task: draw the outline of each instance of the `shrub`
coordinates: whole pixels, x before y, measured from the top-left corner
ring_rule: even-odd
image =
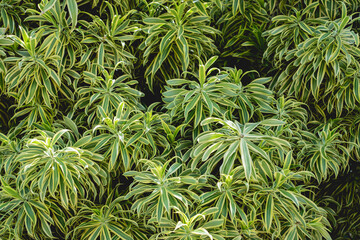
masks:
[[[93,0],[0,0],[0,239],[141,239],[181,239],[185,240],[208,239],[356,239],[360,238],[359,191],[360,122],[359,35],[358,1],[308,0],[174,0]]]

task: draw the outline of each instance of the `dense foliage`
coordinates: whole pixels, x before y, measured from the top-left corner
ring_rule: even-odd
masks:
[[[208,239],[360,239],[360,39],[360,0],[354,0],[36,0],[0,0],[0,239],[99,239],[103,240],[174,239],[185,240]]]

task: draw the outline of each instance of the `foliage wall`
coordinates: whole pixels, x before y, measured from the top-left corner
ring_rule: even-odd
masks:
[[[359,0],[40,0],[0,0],[0,239],[145,239],[179,239],[184,240],[207,239],[360,239],[359,161],[360,157],[360,95]]]

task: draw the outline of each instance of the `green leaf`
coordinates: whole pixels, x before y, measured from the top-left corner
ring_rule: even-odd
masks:
[[[348,17],[347,15],[346,17],[342,19],[339,29],[339,32],[341,32],[345,27],[348,23],[350,19],[349,15]]]
[[[13,43],[13,41],[9,39],[4,38],[0,38],[0,46],[11,46]]]
[[[239,5],[239,1],[241,0],[233,0],[232,3],[232,14],[235,15],[236,15],[237,10],[238,10]]]
[[[325,61],[321,61],[320,66],[318,69],[317,77],[316,80],[317,78],[316,84],[317,82],[317,88],[320,88],[320,86],[322,82],[325,75],[326,69],[326,63]],[[313,88],[312,90],[314,90]]]
[[[284,190],[280,189],[279,188],[280,193],[287,198],[288,198],[292,201],[293,201],[296,206],[299,207],[299,203],[298,200],[294,194],[293,194],[289,191]]]
[[[203,86],[206,80],[206,67],[201,63],[199,66],[199,82],[201,86]]]
[[[53,137],[51,141],[51,144],[52,146],[56,144],[55,143],[61,138],[61,136],[67,132],[71,131],[67,129],[61,129],[63,130],[58,131]]]
[[[334,45],[332,42],[327,48],[326,52],[325,53],[325,62],[328,63],[330,62],[331,55],[335,54],[334,53],[333,51]]]
[[[61,81],[58,75],[53,69],[49,69],[50,71],[50,75],[51,77],[55,82],[58,87],[62,86],[61,85]]]
[[[291,227],[288,231],[288,232],[284,239],[287,240],[296,240],[298,239],[296,227]]]
[[[261,120],[261,124],[265,126],[280,126],[286,124],[286,122],[280,120],[274,119],[267,119],[262,121]]]
[[[172,86],[176,86],[186,84],[191,82],[191,81],[183,79],[172,79],[165,82],[167,83],[167,84]]]
[[[165,49],[168,49],[174,39],[174,37],[176,33],[176,31],[174,30],[172,30],[168,32],[162,39],[160,43],[160,53],[162,53],[162,55],[165,51],[166,53]]]
[[[327,62],[332,62],[336,59],[337,59],[340,53],[340,52],[342,45],[341,38],[339,37],[337,37],[337,46],[335,50],[335,51],[332,52]]]
[[[1,186],[3,191],[8,195],[13,198],[17,199],[21,199],[21,197],[18,192],[9,186],[6,186],[2,180],[2,185],[4,186]]]
[[[89,136],[85,136],[79,139],[73,146],[76,147],[81,147],[85,145],[91,141],[92,137],[91,135],[87,135]]]
[[[161,198],[163,206],[166,210],[166,212],[170,213],[170,203],[168,194],[165,188],[161,188],[160,192],[161,196]]]
[[[119,152],[119,141],[117,140],[115,140],[112,146],[111,156],[110,159],[109,166],[109,170],[112,170],[114,167],[118,158]]]
[[[224,159],[223,163],[220,168],[220,172],[223,174],[229,174],[233,167],[237,149],[239,145],[238,141],[234,141],[229,147],[227,151],[226,151],[224,155]]]
[[[91,240],[97,240],[99,238],[102,227],[101,226],[97,226],[99,227],[96,227],[94,231],[92,231],[92,233],[89,237],[88,239]]]
[[[131,145],[139,140],[143,134],[143,132],[141,131],[139,131],[131,137],[127,143],[126,146],[127,147],[131,146]]]
[[[206,229],[221,227],[223,225],[224,221],[224,219],[214,219],[212,220],[211,220],[205,223],[202,227]]]
[[[78,14],[78,8],[76,0],[67,0],[67,5],[70,15],[72,22],[72,29],[74,29],[76,27]]]
[[[206,8],[203,2],[199,1],[195,1],[195,5],[198,10],[203,14],[206,16],[207,16],[207,13]]]
[[[104,121],[106,119],[108,119],[108,117],[104,109],[100,106],[98,106],[98,111],[100,115],[103,119],[101,120]]]
[[[273,212],[274,205],[273,201],[273,197],[270,193],[267,197],[265,211],[265,227],[268,232],[270,231],[271,226],[274,213]]]
[[[353,81],[354,89],[354,95],[357,101],[360,102],[360,80],[356,77],[354,77],[354,83]]]
[[[197,96],[193,97],[193,99],[186,105],[184,113],[185,117],[186,118],[187,118],[189,113],[197,104],[200,99],[201,95],[195,95]]]
[[[290,169],[290,168],[292,161],[292,151],[288,152],[285,158],[284,165],[283,163],[283,167],[284,171],[286,169]]]
[[[244,168],[245,174],[247,181],[249,181],[251,177],[252,167],[252,161],[249,150],[247,145],[246,140],[242,139],[240,141],[240,148],[242,164]]]
[[[52,8],[55,4],[57,0],[50,0],[44,7],[42,10],[41,14],[43,14]]]
[[[245,0],[233,0],[232,9],[232,14],[235,15],[236,15],[237,11],[239,10],[241,14],[245,14]]]
[[[152,17],[147,17],[149,18],[144,18],[143,21],[145,24],[167,24],[167,21],[164,20],[160,18]]]
[[[97,63],[102,66],[104,65],[104,43],[101,43],[98,50],[98,54]]]
[[[210,117],[212,115],[214,110],[214,106],[213,102],[210,98],[208,94],[206,92],[202,92],[202,96],[205,103],[209,109],[210,113]]]
[[[218,56],[214,56],[210,58],[205,64],[205,70],[207,70],[215,63],[218,58]]]
[[[53,237],[51,229],[50,227],[46,220],[40,219],[41,221],[41,225],[42,229],[48,237],[53,238],[54,238],[54,235]]]
[[[34,224],[36,221],[36,216],[34,211],[30,204],[28,202],[24,202],[24,205],[25,211],[27,215],[31,220]]]
[[[306,24],[302,21],[301,22],[300,20],[299,25],[301,28],[303,30],[310,35],[314,34],[313,33],[312,29]]]
[[[159,223],[161,219],[163,214],[163,207],[162,198],[159,198],[158,201],[156,208],[156,212],[157,220]]]
[[[203,135],[199,136],[199,138],[197,140],[199,143],[212,142],[215,140],[217,140],[222,137],[224,137],[224,134],[220,133],[213,132],[211,133],[207,133]]]
[[[130,163],[131,165],[129,153],[128,152],[123,144],[123,143],[120,142],[119,144],[120,148],[120,151],[123,162],[125,168],[125,172],[126,171],[130,169]]]

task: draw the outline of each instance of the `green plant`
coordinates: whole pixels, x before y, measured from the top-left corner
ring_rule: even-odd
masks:
[[[61,80],[59,73],[59,64],[60,56],[54,54],[54,46],[48,41],[43,41],[40,46],[43,30],[33,31],[29,34],[25,29],[20,27],[22,39],[16,36],[12,36],[14,43],[16,43],[20,51],[17,51],[18,56],[8,57],[3,61],[12,67],[8,67],[8,72],[4,80],[6,84],[8,94],[18,100],[18,106],[21,106],[32,103],[43,104],[51,108],[56,98],[59,91],[69,98],[73,97],[72,93]]]
[[[21,33],[20,32],[17,26],[21,25],[22,23],[22,15],[25,15],[26,10],[30,8],[30,9],[34,7],[34,3],[30,1],[26,1],[22,2],[19,0],[2,0],[0,1],[1,13],[0,12],[1,20],[1,25],[0,26],[5,29],[9,29],[10,34],[15,34],[19,35]]]
[[[77,215],[67,221],[67,225],[71,225],[75,224],[76,226],[72,232],[70,232],[66,235],[66,239],[69,239],[70,236],[76,236],[80,239],[99,239],[103,240],[108,239],[119,239],[130,240],[134,239],[131,233],[132,232],[136,232],[140,230],[140,229],[133,230],[139,225],[135,221],[127,218],[126,214],[126,210],[122,207],[120,203],[123,198],[117,198],[110,202],[108,198],[108,203],[104,205],[99,208],[95,206],[88,206],[84,204],[77,214]],[[141,231],[134,235],[138,237],[142,235]],[[122,215],[121,217],[117,217],[118,213]],[[131,232],[128,229],[131,228]]]
[[[170,239],[176,240],[305,239],[360,239],[359,209],[360,91],[359,72],[359,0],[130,0],[41,0],[37,1],[0,0],[0,239],[18,240],[65,239],[143,240]]]
[[[300,146],[303,146],[301,152],[301,159],[306,162],[305,166],[313,171],[318,181],[326,180],[330,174],[328,171],[331,170],[336,176],[340,173],[341,166],[345,167],[348,163],[349,157],[349,151],[343,144],[340,138],[341,135],[337,132],[337,128],[331,128],[331,124],[327,124],[322,128],[317,128],[315,132],[317,133],[316,135],[312,133],[305,131],[301,132],[304,138],[300,142]]]
[[[137,84],[137,80],[130,80],[130,75],[124,75],[120,76],[115,79],[113,78],[116,70],[116,66],[110,73],[107,70],[103,69],[104,78],[96,75],[91,72],[84,71],[84,82],[89,85],[80,87],[79,87],[78,91],[80,98],[74,107],[80,109],[84,109],[87,116],[87,122],[90,123],[93,121],[98,106],[102,107],[106,113],[110,113],[117,109],[120,104],[124,101],[130,108],[141,108],[138,99],[144,94],[131,86]]]
[[[20,190],[13,188],[1,178],[1,190],[0,197],[1,201],[0,208],[2,215],[0,219],[1,226],[0,230],[0,234],[6,236],[11,239],[12,238],[20,239],[25,236],[38,237],[42,235],[51,238],[53,237],[50,226],[54,223],[47,205],[40,201],[38,195],[31,192],[29,188],[27,188]],[[25,229],[26,234],[23,233]]]
[[[209,36],[217,34],[219,31],[209,26],[209,18],[204,11],[204,7],[200,2],[193,4],[188,1],[180,4],[175,3],[173,9],[168,8],[167,12],[158,16],[144,16],[143,21],[145,25],[142,29],[148,36],[139,47],[144,50],[144,56],[143,65],[148,64],[145,74],[149,88],[153,90],[155,74],[160,70],[163,77],[166,80],[176,77],[180,77],[180,73],[186,71],[190,66],[190,61],[196,60],[196,56],[201,57],[208,57],[216,52],[216,47],[213,43],[213,40]]]
[[[185,211],[191,203],[189,196],[194,197],[194,193],[193,193],[187,189],[186,185],[195,185],[199,182],[195,178],[190,175],[184,175],[184,176],[176,174],[181,168],[183,164],[177,163],[170,164],[171,160],[164,163],[155,159],[151,161],[144,160],[145,164],[149,166],[149,170],[142,172],[136,172],[130,171],[125,173],[124,175],[134,177],[134,187],[131,188],[129,193],[124,198],[137,197],[137,199],[132,206],[132,209],[137,211],[139,213],[155,218],[160,223],[164,214],[170,215],[172,206]],[[139,198],[138,197],[145,194],[145,197]]]
[[[213,170],[220,160],[224,159],[219,169],[221,174],[229,174],[234,166],[235,160],[239,160],[244,168],[245,175],[248,182],[254,175],[254,166],[251,154],[251,152],[256,154],[264,159],[269,159],[269,156],[263,148],[267,145],[271,146],[275,146],[281,149],[285,150],[290,147],[290,144],[285,140],[263,134],[259,131],[259,125],[277,126],[283,124],[283,122],[275,119],[268,119],[261,122],[241,124],[237,121],[224,120],[217,118],[207,118],[202,123],[202,125],[207,125],[213,123],[221,124],[223,127],[210,131],[204,132],[198,136],[197,141],[198,143],[192,152],[193,160],[190,167],[195,168],[200,160],[207,162],[200,167],[209,172]]]
[[[174,230],[165,231],[163,239],[183,239],[183,238],[191,240],[203,239],[204,237],[207,239],[224,239],[220,234],[216,234],[217,231],[214,231],[216,233],[212,233],[213,229],[219,229],[223,225],[224,219],[214,219],[206,222],[204,221],[208,215],[210,215],[218,209],[215,208],[210,208],[200,213],[196,213],[188,214],[190,213],[185,213],[177,209],[176,213],[179,215],[180,219],[175,225],[175,221],[171,221],[165,225],[169,229],[174,228]]]
[[[130,10],[124,15],[120,15],[116,9],[109,2],[105,2],[107,9],[109,12],[109,17],[105,23],[99,16],[90,15],[92,22],[82,21],[82,20],[78,22],[84,27],[83,36],[81,43],[85,45],[86,50],[79,62],[79,65],[86,65],[88,72],[94,67],[92,65],[99,66],[101,71],[104,68],[111,68],[120,64],[122,71],[127,73],[131,73],[132,63],[135,58],[126,46],[128,42],[139,38],[135,33],[141,29],[136,25],[131,23],[130,15],[132,15],[136,10]],[[90,56],[95,54],[96,52],[96,57],[94,57],[94,61],[90,61]]]
[[[211,65],[216,61],[217,57],[211,57],[205,64],[200,60],[198,72],[189,74],[193,75],[196,81],[181,79],[172,79],[167,81],[166,91],[163,94],[167,109],[171,110],[171,116],[183,115],[185,123],[193,122],[194,128],[198,127],[202,120],[213,115],[220,116],[225,113],[225,107],[228,106],[234,108],[238,106],[228,99],[230,97],[236,96],[236,92],[227,89],[228,84],[220,82],[224,76],[211,76],[212,71],[219,71],[219,69],[213,68],[210,69]]]
[[[360,53],[357,47],[359,43],[359,37],[357,33],[351,30],[351,23],[357,19],[351,19],[347,14],[345,5],[343,8],[342,17],[333,21],[327,21],[323,20],[319,21],[319,25],[313,27],[294,19],[290,21],[300,23],[293,23],[289,26],[297,27],[300,37],[294,36],[295,46],[288,42],[283,48],[277,47],[283,36],[288,39],[293,39],[283,34],[291,34],[285,24],[279,26],[269,31],[270,36],[273,36],[269,43],[270,46],[267,51],[279,51],[276,57],[280,62],[282,58],[290,62],[286,68],[278,77],[274,85],[278,86],[280,94],[286,91],[290,94],[303,101],[307,102],[313,99],[317,102],[328,102],[320,108],[331,113],[335,109],[338,116],[346,109],[351,111],[359,101],[359,89],[357,69],[359,68],[359,63],[357,59]],[[289,17],[278,17],[278,21],[289,21]]]
[[[89,194],[95,195],[103,193],[102,186],[106,184],[106,172],[97,165],[96,161],[102,161],[102,156],[94,154],[91,152],[77,147],[77,145],[81,145],[82,139],[76,144],[72,146],[67,146],[61,138],[68,130],[64,129],[54,134],[47,135],[44,131],[40,133],[40,137],[29,140],[26,148],[23,149],[16,159],[21,164],[19,175],[25,177],[21,183],[20,188],[29,188],[33,191],[38,192],[42,202],[49,195],[55,198],[60,197],[61,204],[65,207],[76,206],[78,201],[78,196],[84,197]]]

